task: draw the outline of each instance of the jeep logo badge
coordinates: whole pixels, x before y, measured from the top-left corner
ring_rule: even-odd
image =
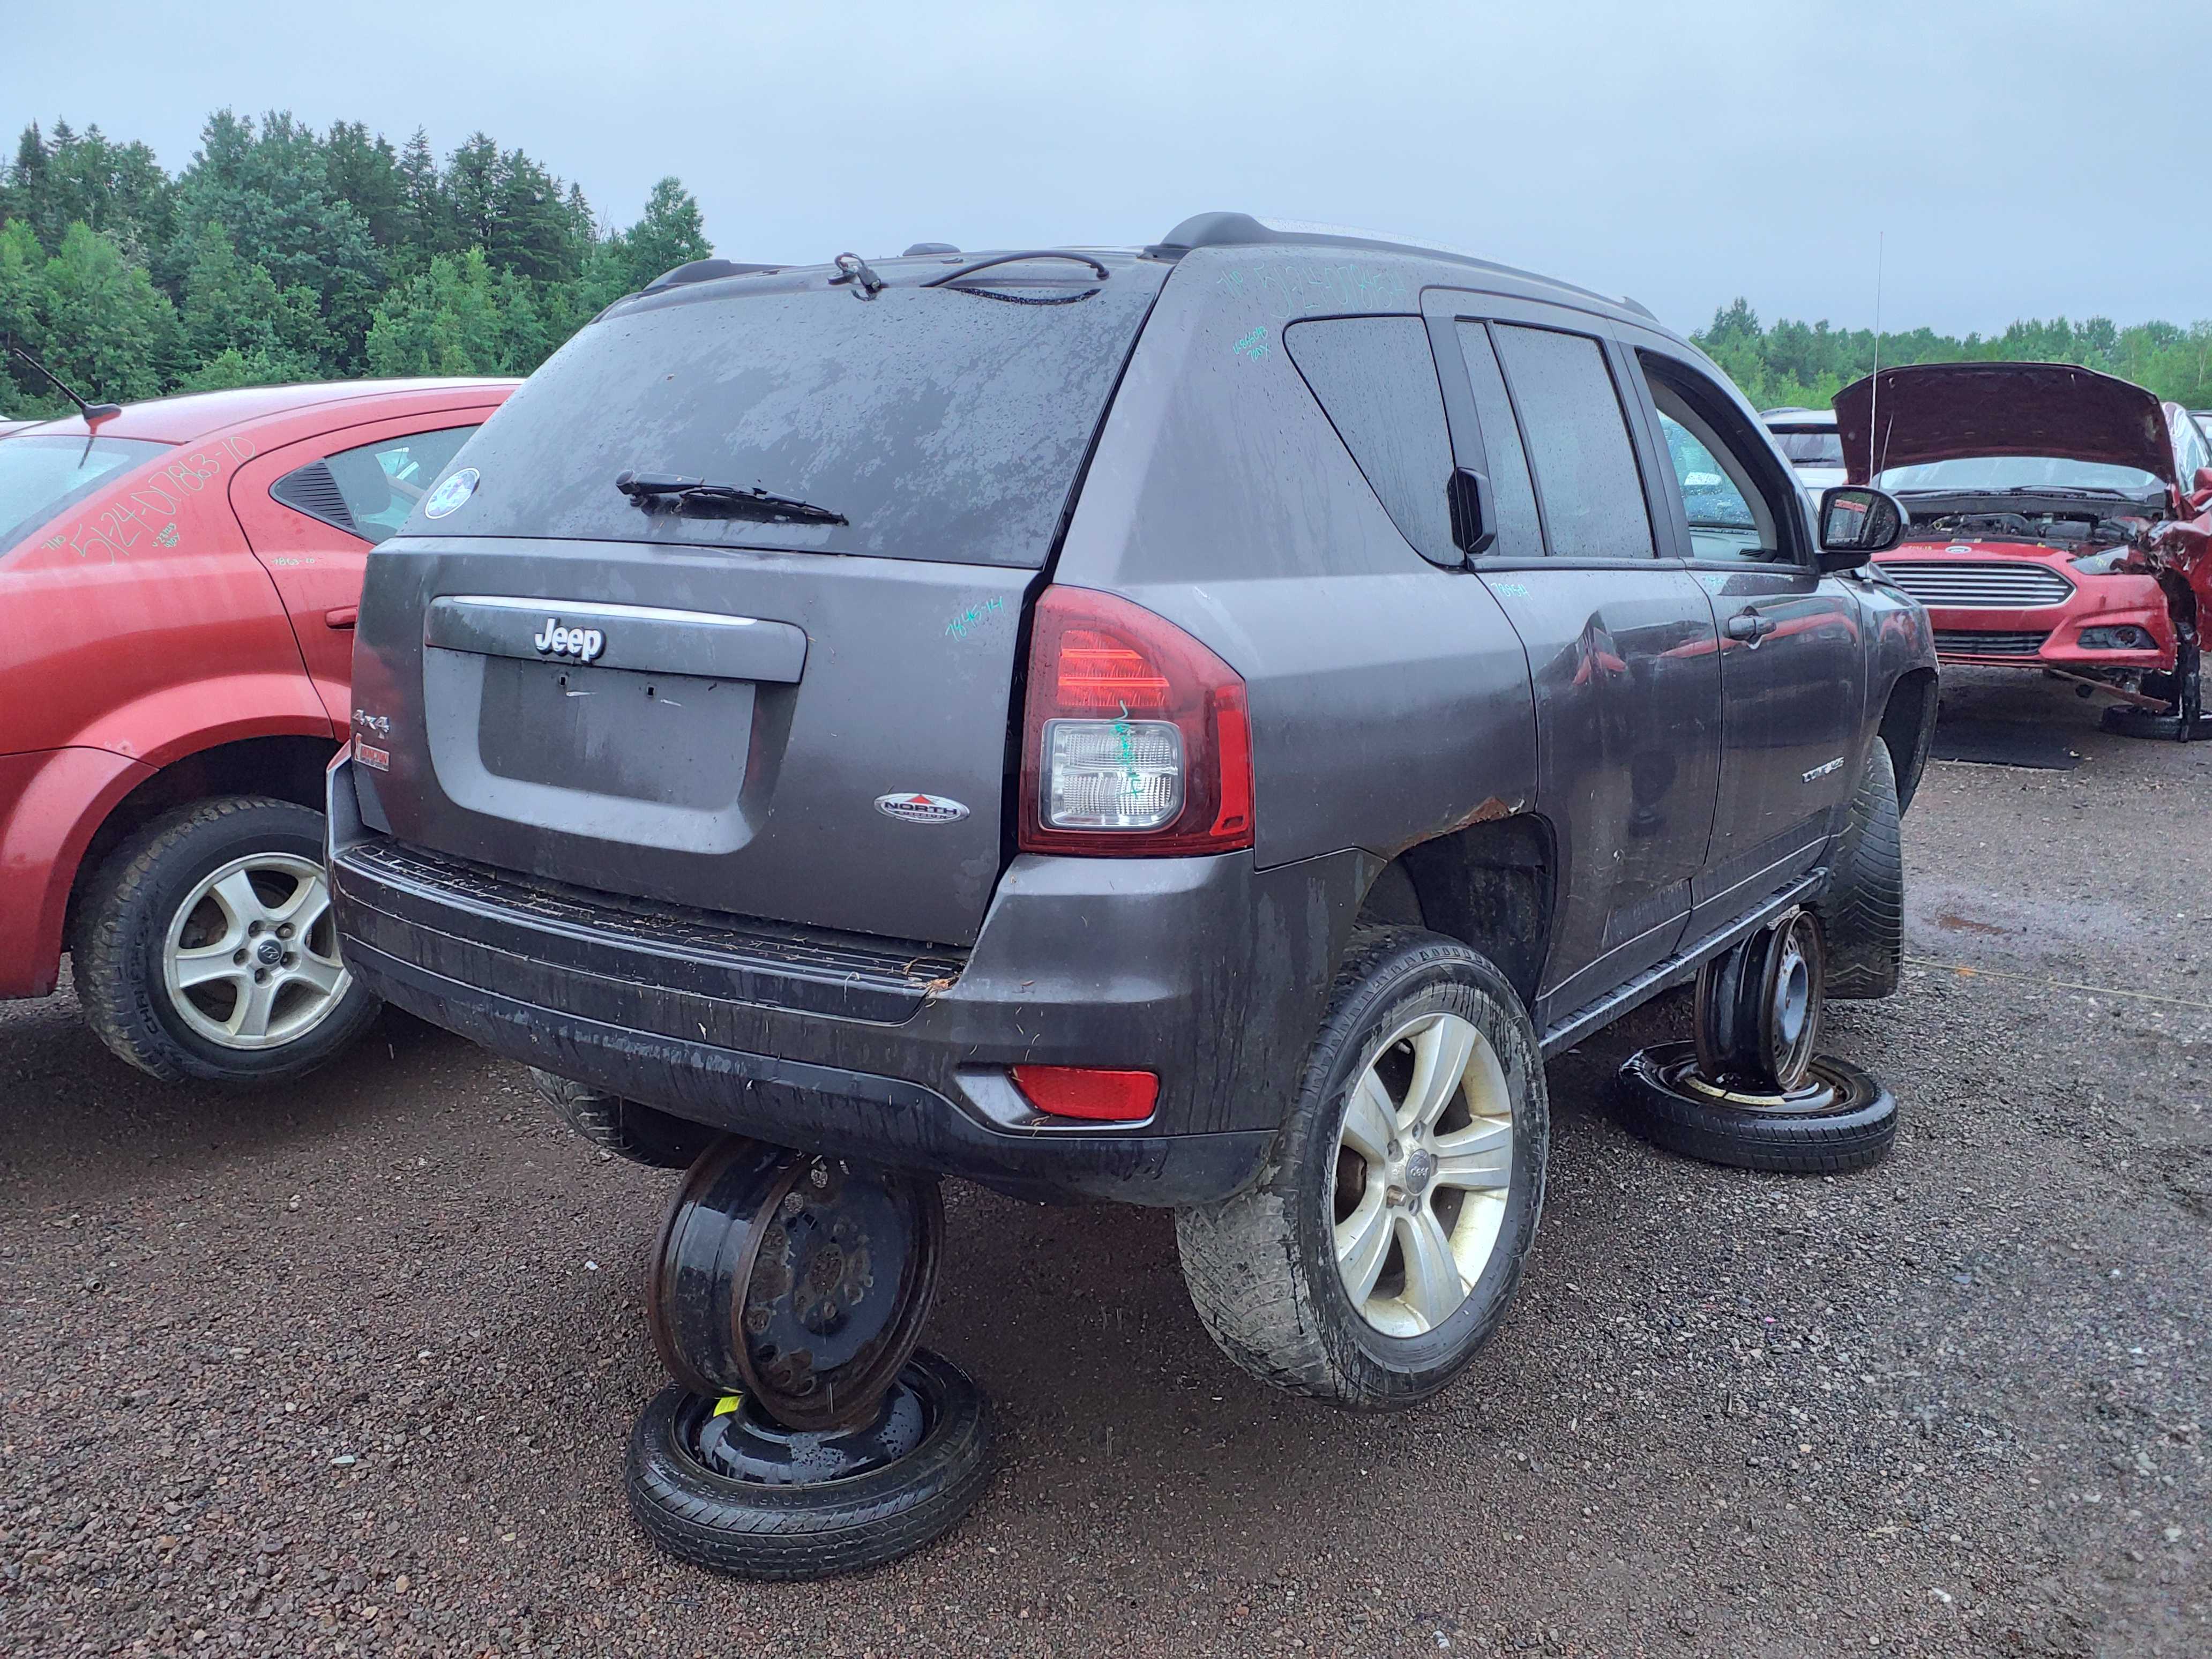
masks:
[[[907,822],[921,823],[946,823],[967,817],[970,809],[956,800],[925,793],[903,792],[884,794],[875,799],[875,808],[887,816]]]
[[[550,656],[568,656],[588,662],[597,659],[604,649],[605,637],[600,630],[593,629],[571,629],[561,625],[556,618],[549,617],[544,630],[532,637],[532,644],[540,653]]]

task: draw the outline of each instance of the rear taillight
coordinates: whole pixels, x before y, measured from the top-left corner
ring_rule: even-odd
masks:
[[[1205,646],[1157,615],[1120,598],[1091,590],[1054,586],[1046,589],[1035,607],[1026,700],[1018,842],[1022,851],[1127,856],[1216,853],[1255,844],[1250,734],[1244,680]]]

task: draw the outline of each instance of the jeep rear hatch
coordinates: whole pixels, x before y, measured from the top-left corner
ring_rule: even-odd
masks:
[[[621,303],[565,347],[487,423],[407,526],[372,558],[356,636],[356,735],[383,765],[365,772],[365,817],[407,842],[577,887],[885,937],[969,943],[997,880],[1022,606],[1048,557],[1100,421],[1166,267],[1108,255],[1109,276],[1040,262],[927,289],[944,261],[885,261],[872,298],[819,270],[723,279]]]

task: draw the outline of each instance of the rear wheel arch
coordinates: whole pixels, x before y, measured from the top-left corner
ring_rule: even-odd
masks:
[[[1530,1012],[1534,1010],[1551,934],[1555,895],[1554,840],[1548,825],[1534,813],[1520,813],[1471,825],[1409,848],[1379,868],[1363,896],[1359,917],[1364,921],[1425,927],[1462,943],[1496,965]]]
[[[285,800],[320,811],[323,805],[323,773],[337,745],[326,737],[294,734],[250,738],[215,744],[173,760],[134,787],[107,811],[78,859],[64,918],[63,939],[74,937],[78,909],[88,885],[112,851],[145,824],[178,806],[221,795],[252,796]]]

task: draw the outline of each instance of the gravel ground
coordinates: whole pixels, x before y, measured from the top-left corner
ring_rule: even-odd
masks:
[[[248,1098],[153,1085],[106,1057],[64,998],[0,1009],[0,1654],[853,1654],[975,1653],[2119,1654],[2212,1652],[2212,1121],[2207,1121],[2212,747],[2125,743],[2056,688],[1998,681],[1952,690],[1952,708],[2063,721],[2084,760],[2070,772],[1938,764],[1907,824],[1914,968],[1899,998],[1834,1009],[1830,1047],[1875,1069],[1905,1103],[1898,1152],[1876,1170],[1836,1180],[1752,1176],[1656,1154],[1602,1115],[1601,1081],[1631,1047],[1680,1030],[1686,1008],[1673,998],[1553,1065],[1553,1187],[1530,1273],[1504,1330],[1467,1376],[1431,1406],[1391,1419],[1355,1419],[1270,1395],[1213,1352],[1184,1300],[1164,1213],[1029,1207],[965,1188],[951,1194],[949,1261],[929,1340],[972,1370],[997,1403],[1005,1465],[975,1516],[920,1557],[858,1579],[794,1588],[725,1583],[660,1559],[629,1519],[619,1487],[624,1436],[659,1380],[637,1304],[643,1255],[673,1179],[605,1160],[551,1122],[514,1069],[395,1016],[349,1061],[287,1093]]]

